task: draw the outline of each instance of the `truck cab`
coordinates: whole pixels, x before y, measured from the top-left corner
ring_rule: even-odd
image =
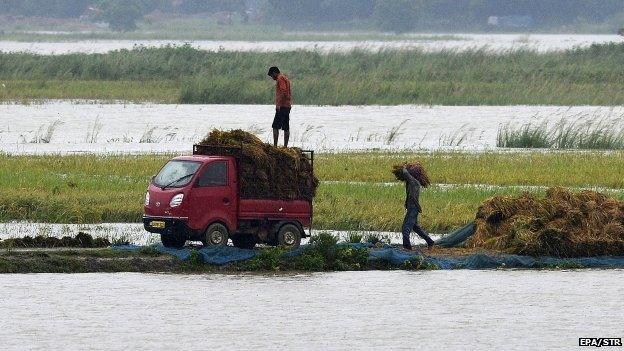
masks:
[[[252,248],[258,243],[283,246],[290,249],[298,247],[302,237],[306,237],[305,228],[311,228],[312,206],[311,201],[297,200],[290,201],[271,199],[245,199],[240,197],[237,161],[234,156],[219,156],[194,155],[176,157],[167,162],[149,184],[145,197],[143,223],[146,230],[160,235],[163,246],[182,248],[187,240],[200,241],[209,246],[225,246],[230,238],[235,247]]]

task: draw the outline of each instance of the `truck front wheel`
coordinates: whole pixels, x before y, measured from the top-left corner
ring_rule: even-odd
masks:
[[[290,224],[285,224],[278,230],[277,237],[278,245],[290,250],[299,248],[301,242],[302,234],[300,230],[296,225]]]
[[[227,228],[223,225],[219,223],[215,223],[210,225],[206,231],[202,241],[204,245],[209,246],[226,246],[228,241],[229,236]]]

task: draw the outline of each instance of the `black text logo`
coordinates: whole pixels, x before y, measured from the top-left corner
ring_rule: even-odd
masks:
[[[622,338],[579,338],[579,346],[600,347],[609,347],[622,346]]]

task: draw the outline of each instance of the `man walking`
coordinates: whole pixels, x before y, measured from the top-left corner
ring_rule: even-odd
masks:
[[[402,227],[403,247],[407,250],[413,250],[410,241],[410,234],[412,230],[414,231],[427,242],[428,248],[430,248],[434,245],[434,241],[429,236],[420,226],[418,223],[418,217],[419,213],[422,213],[422,209],[419,203],[419,198],[421,187],[420,182],[411,174],[407,168],[403,167],[402,171],[405,177],[406,183],[406,198],[405,203],[406,213]]]
[[[289,134],[289,116],[292,105],[292,98],[290,81],[288,79],[285,75],[281,73],[278,67],[271,67],[268,72],[268,74],[272,79],[276,81],[276,92],[275,96],[276,112],[272,126],[274,139],[274,146],[278,145],[279,131],[281,128],[284,132],[284,146],[288,148]]]

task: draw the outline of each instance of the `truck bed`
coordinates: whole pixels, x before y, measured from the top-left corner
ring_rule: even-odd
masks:
[[[296,200],[292,201],[280,200],[254,199],[240,199],[239,206],[239,219],[255,219],[259,218],[276,219],[295,219],[301,222],[304,227],[308,227],[310,224],[312,211],[310,202],[303,200]]]

